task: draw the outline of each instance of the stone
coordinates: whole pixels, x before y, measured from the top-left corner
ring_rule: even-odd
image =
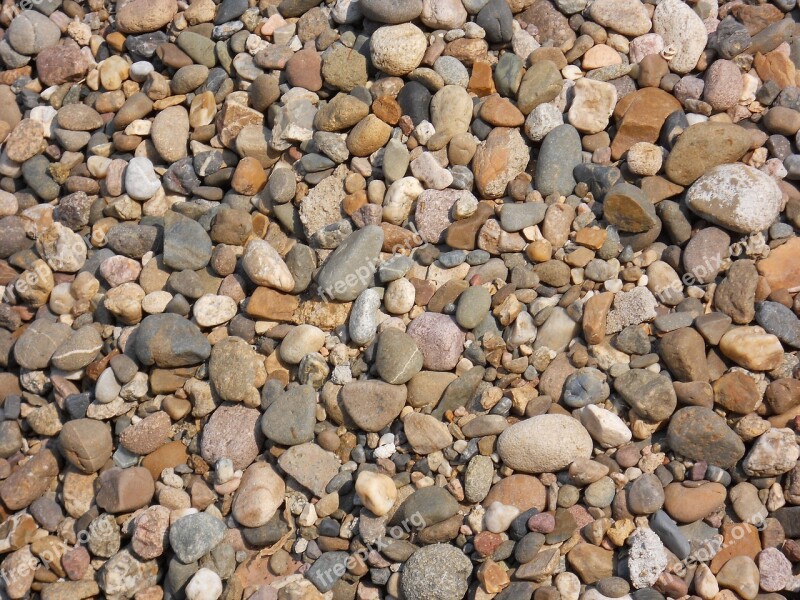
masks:
[[[128,0],[117,9],[117,26],[122,33],[129,34],[136,34],[152,32],[162,28],[172,20],[178,9],[176,0]]]
[[[201,363],[211,355],[211,347],[207,339],[194,324],[177,314],[167,314],[148,315],[143,319],[136,332],[135,343],[135,351],[140,362],[145,365],[155,365],[162,368],[173,368]]]
[[[244,469],[253,462],[258,455],[263,441],[263,437],[259,424],[260,414],[258,410],[238,405],[223,405],[215,410],[204,427],[201,442],[201,452],[203,459],[212,464],[222,458],[230,459],[233,463],[235,469]]]
[[[771,370],[779,366],[783,359],[783,347],[780,341],[776,336],[766,333],[760,326],[734,328],[724,334],[720,342],[720,349],[725,356],[740,365],[751,370],[766,371]]]
[[[370,39],[370,59],[376,68],[391,76],[401,76],[406,75],[415,69],[421,62],[427,46],[427,41],[422,31],[410,22],[397,25],[380,27],[373,33]]]
[[[570,463],[579,458],[587,458],[591,455],[592,438],[579,421],[567,416],[554,414],[535,416],[513,425],[504,431],[498,439],[497,451],[504,463],[509,467],[520,472],[529,473],[555,472],[566,468]]]
[[[658,222],[655,209],[650,201],[640,189],[628,183],[617,183],[607,193],[603,205],[603,215],[609,223],[616,226],[623,231],[636,233],[648,231],[654,228]]]
[[[405,435],[415,452],[422,455],[426,455],[444,449],[452,443],[453,439],[445,424],[432,416],[418,413],[410,413],[403,421]]]
[[[243,474],[238,488],[234,496],[232,507],[232,513],[237,522],[246,527],[260,527],[268,523],[274,516],[284,500],[285,492],[285,483],[269,463],[257,462],[248,467]]]
[[[708,408],[695,406],[678,409],[671,418],[668,429],[668,445],[676,452],[685,457],[697,460],[703,460],[712,465],[727,469],[736,464],[746,454],[742,441],[726,423],[724,419]]]
[[[673,387],[668,379],[656,373],[642,369],[631,369],[615,379],[614,388],[627,403],[645,420],[655,422],[668,419],[674,411],[677,404],[677,399]]]
[[[407,393],[405,386],[393,385],[375,380],[357,381],[346,384],[341,390],[342,405],[349,416],[358,427],[369,432],[378,432],[388,425],[399,415],[405,404]]]
[[[385,382],[396,385],[406,383],[423,368],[423,356],[414,339],[406,333],[395,329],[386,329],[379,337],[375,362],[378,373]]]
[[[314,433],[316,402],[316,396],[313,388],[308,385],[302,385],[284,392],[270,404],[261,419],[261,430],[267,438],[279,444],[290,446],[313,441]]]
[[[375,225],[369,225],[350,234],[327,259],[318,273],[316,278],[318,287],[323,297],[328,299],[332,298],[339,301],[352,301],[365,289],[370,286],[376,267],[377,258],[382,246],[384,237],[383,229]]]
[[[522,136],[517,129],[494,128],[486,140],[479,145],[472,163],[476,185],[482,196],[489,198],[496,198],[503,195],[509,182],[525,170],[529,160],[529,151]]]
[[[274,248],[266,240],[254,239],[248,242],[242,257],[242,265],[249,278],[256,284],[265,286],[285,292],[289,292],[293,290],[295,283],[294,279],[285,262]]]
[[[58,440],[60,451],[69,462],[84,473],[94,473],[104,466],[111,456],[113,449],[111,431],[107,424],[91,419],[77,419],[65,423],[61,430]]]
[[[751,137],[742,127],[727,123],[705,122],[692,125],[684,130],[674,143],[665,163],[665,171],[668,178],[675,183],[686,186],[695,182],[702,176],[714,177],[714,173],[719,173],[717,179],[722,179],[728,175],[745,178],[741,184],[731,181],[730,186],[741,186],[746,190],[749,181],[758,176],[749,172],[752,168],[745,165],[726,165],[736,161],[750,148]],[[721,167],[722,171],[715,171],[714,167]],[[728,191],[722,188],[723,193]]]
[[[770,477],[780,475],[791,470],[800,456],[800,451],[794,439],[794,433],[789,429],[772,428],[758,437],[742,463],[742,467],[745,473],[752,477]]]
[[[180,517],[172,523],[169,529],[169,539],[170,545],[178,560],[185,564],[191,563],[198,560],[207,554],[223,540],[226,528],[224,522],[208,513],[200,512]]]
[[[356,492],[366,508],[376,516],[380,517],[388,513],[392,508],[398,496],[397,488],[391,478],[383,474],[366,471],[362,471],[357,478],[355,485]]]
[[[782,193],[772,178],[758,170],[743,164],[719,165],[708,171],[695,182],[687,191],[686,200],[687,206],[696,214],[711,222],[738,233],[754,233],[766,229],[777,217],[780,212]]]
[[[664,39],[665,47],[672,47],[676,53],[669,59],[670,71],[681,74],[687,73],[695,67],[706,45],[708,37],[704,23],[698,15],[686,5],[678,0],[668,0],[670,1],[659,5],[653,16],[653,31]]]
[[[659,346],[659,354],[669,370],[677,380],[688,382],[695,381],[708,381],[710,377],[705,355],[705,342],[701,335],[691,328],[685,327],[666,333],[661,339]]]
[[[406,331],[415,341],[423,356],[423,368],[435,371],[448,371],[454,368],[461,355],[465,338],[465,334],[451,317],[438,313],[425,312],[411,322]]]
[[[564,124],[555,128],[547,134],[542,143],[537,164],[535,183],[536,188],[544,197],[553,194],[566,195],[572,192],[576,184],[572,169],[582,162],[580,135],[573,126]]]
[[[677,483],[671,483],[664,488],[664,510],[679,523],[691,523],[707,517],[719,507],[724,504],[727,494],[726,488],[721,484],[714,482],[708,482],[696,487]]]
[[[28,506],[47,491],[59,472],[59,465],[57,457],[52,450],[45,448],[14,469],[10,475],[0,486],[0,498],[9,510],[16,511]]]
[[[640,36],[648,33],[651,27],[650,17],[643,3],[639,2],[621,2],[617,0],[599,0],[590,6],[589,13],[594,22],[627,36]]]
[[[612,84],[587,78],[582,78],[575,82],[574,91],[575,97],[569,110],[568,115],[569,123],[583,133],[593,134],[604,130],[608,125],[610,117],[617,102],[617,90]]]
[[[123,513],[132,512],[149,504],[155,492],[153,479],[148,470],[142,467],[132,467],[124,469],[113,468],[102,473],[99,478],[100,487],[96,497],[97,506],[110,513]]]
[[[426,600],[432,598],[443,600],[458,600],[466,594],[469,578],[472,572],[472,565],[470,560],[458,549],[448,544],[434,544],[429,546],[425,546],[414,552],[405,564],[400,583],[400,587],[405,598],[409,600]]]
[[[765,277],[772,291],[795,287],[800,284],[800,269],[795,260],[800,244],[800,238],[792,238],[785,243],[773,249],[768,257],[759,261],[756,265],[759,274]]]
[[[336,456],[313,443],[308,443],[291,447],[279,457],[278,462],[279,466],[299,483],[319,497],[325,496],[325,488],[338,471],[340,463]]]

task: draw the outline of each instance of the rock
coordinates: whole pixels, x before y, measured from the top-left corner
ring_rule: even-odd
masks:
[[[128,0],[117,9],[117,28],[124,34],[136,34],[152,32],[162,28],[170,22],[177,12],[178,6],[176,0]]]
[[[203,459],[212,464],[223,457],[232,460],[235,469],[244,469],[253,462],[260,452],[260,448],[263,443],[263,437],[259,425],[260,414],[258,410],[249,408],[239,405],[223,405],[216,409],[204,427],[201,442],[201,452]]]
[[[738,233],[755,233],[765,229],[774,222],[780,212],[782,193],[773,179],[755,168],[742,164],[719,165],[708,171],[695,182],[687,192],[686,199],[687,206],[696,214],[709,221]]]
[[[375,380],[349,382],[342,388],[341,395],[343,407],[352,420],[359,428],[369,432],[378,432],[388,425],[399,415],[405,404],[407,393],[405,386],[393,385]]]
[[[22,464],[16,467],[9,477],[0,484],[0,498],[8,510],[16,511],[28,506],[47,491],[59,472],[59,464],[56,456],[52,450],[44,448]]]
[[[420,371],[423,365],[423,356],[414,339],[406,333],[389,327],[379,336],[375,362],[378,373],[383,380],[390,384],[404,384]]]
[[[373,65],[378,69],[391,76],[403,76],[414,70],[421,62],[427,46],[427,41],[422,31],[412,23],[402,23],[404,24],[381,27],[374,32],[370,39],[370,57]]]
[[[507,3],[503,0],[489,0],[478,13],[475,19],[475,23],[482,27],[486,34],[486,39],[491,43],[507,43],[511,41],[513,30],[513,15]]]
[[[695,67],[706,45],[708,37],[703,21],[691,8],[678,0],[670,0],[665,3],[659,4],[658,9],[653,16],[653,30],[664,39],[665,47],[671,46],[676,53],[669,59],[670,71],[681,74],[687,73]]]
[[[653,585],[667,566],[667,555],[663,544],[656,533],[649,529],[637,528],[629,538],[631,544],[628,561],[633,587],[639,589]]]
[[[800,456],[800,449],[795,441],[794,434],[790,429],[782,429],[772,428],[762,435],[758,437],[742,463],[742,467],[745,473],[752,477],[770,477],[780,475],[791,470]]]
[[[393,24],[404,23],[412,21],[421,15],[424,8],[423,0],[362,0],[358,3],[361,13],[366,17],[376,22]]]
[[[717,309],[729,317],[737,324],[746,324],[751,322],[755,315],[755,297],[757,281],[757,271],[752,261],[744,259],[735,261],[728,270],[727,276],[718,286],[714,296],[714,302]]]
[[[759,575],[759,587],[766,592],[778,592],[784,589],[790,583],[792,576],[791,563],[779,549],[775,548],[766,548],[758,554],[756,561],[758,565]]]
[[[242,259],[242,266],[248,276],[255,284],[269,287],[286,292],[292,291],[295,285],[294,279],[284,261],[275,249],[266,240],[254,239],[247,243]]]
[[[708,516],[725,502],[727,492],[725,487],[715,482],[708,482],[696,487],[678,483],[671,483],[665,487],[664,509],[672,518],[681,523],[692,523]]]
[[[612,84],[587,78],[581,78],[576,81],[574,88],[575,97],[569,110],[568,115],[570,124],[580,131],[591,134],[603,131],[608,125],[609,119],[617,102],[617,90]]]
[[[762,328],[755,326],[734,328],[727,332],[720,341],[720,349],[727,358],[750,370],[767,371],[778,367],[783,360],[783,348],[781,342],[776,336],[766,333]]]
[[[453,439],[445,424],[432,416],[418,413],[410,413],[403,421],[405,434],[414,451],[419,454],[426,455],[444,449],[452,443]]]
[[[248,467],[242,476],[241,481],[233,499],[232,513],[237,522],[246,527],[260,527],[268,523],[274,516],[284,500],[285,492],[285,485],[282,479],[269,464],[262,462],[256,462]]]
[[[796,348],[800,346],[800,321],[791,310],[782,304],[775,302],[760,302],[756,307],[755,317],[757,321],[767,332],[776,336],[785,344]]]
[[[658,218],[652,203],[639,188],[627,183],[617,183],[607,193],[603,205],[603,215],[609,223],[618,227],[621,231],[637,233],[651,230],[658,225]]]
[[[725,563],[716,576],[720,586],[734,591],[743,598],[751,600],[758,594],[759,588],[759,573],[758,568],[752,558],[745,556],[735,556]]]
[[[201,363],[211,355],[211,348],[207,339],[193,323],[176,314],[158,314],[148,316],[143,320],[136,331],[135,344],[136,354],[140,362],[146,365],[155,365],[162,368],[173,368]]]
[[[212,252],[212,241],[204,229],[198,222],[169,211],[164,218],[164,249],[163,256],[165,265],[175,270],[198,270],[204,268],[209,263]]]
[[[665,164],[665,171],[668,178],[675,183],[686,186],[695,182],[703,175],[707,175],[706,181],[714,181],[714,173],[719,173],[715,181],[724,180],[728,175],[741,177],[745,180],[741,184],[726,181],[729,186],[746,190],[748,185],[753,185],[753,179],[761,180],[760,176],[750,173],[753,168],[746,165],[726,165],[736,161],[750,148],[752,138],[742,127],[727,123],[706,122],[693,125],[683,131],[674,144]],[[730,193],[724,187],[720,190],[728,197]],[[697,190],[705,188],[701,183]],[[718,172],[715,167],[723,169]]]
[[[187,157],[186,144],[188,140],[190,127],[188,110],[181,106],[171,106],[158,113],[153,122],[150,134],[154,145],[158,153],[165,162],[172,163]],[[136,2],[142,0],[130,0]]]
[[[503,195],[509,182],[526,169],[529,159],[529,150],[522,136],[517,129],[494,128],[485,141],[478,146],[472,165],[474,171],[477,188],[484,197],[491,198],[497,198]]]
[[[385,475],[368,471],[362,471],[357,478],[355,485],[356,492],[366,507],[376,516],[380,517],[388,513],[393,506],[398,496],[397,489],[391,478]]]
[[[650,17],[643,3],[639,2],[621,2],[617,0],[599,0],[591,4],[589,11],[592,20],[601,25],[627,36],[640,36],[648,33],[651,27]]]
[[[698,460],[704,460],[710,464],[726,469],[736,464],[745,454],[744,446],[741,439],[730,429],[723,419],[711,410],[704,407],[686,407],[676,411],[670,420],[668,431],[668,440],[670,448],[679,454],[688,458]]]
[[[313,325],[301,324],[290,331],[284,338],[280,347],[280,355],[283,360],[290,364],[299,364],[306,355],[320,350],[325,342],[325,335],[323,331]]]
[[[17,53],[29,56],[33,56],[48,48],[56,45],[61,37],[58,25],[42,13],[32,10],[24,10],[17,17],[10,20],[7,32],[7,40],[10,45]]]
[[[614,388],[620,395],[643,419],[654,422],[669,419],[676,407],[677,399],[673,387],[668,379],[656,373],[642,369],[631,369],[615,379]]]
[[[504,463],[512,469],[527,473],[558,472],[578,458],[587,458],[591,455],[592,440],[589,434],[579,421],[567,416],[554,414],[535,416],[513,425],[504,431],[498,439],[497,451]]]
[[[142,467],[131,467],[125,469],[113,468],[102,473],[99,478],[100,487],[96,497],[97,505],[102,509],[113,514],[132,512],[149,504],[155,492],[154,481],[148,470]]]
[[[354,232],[347,237],[328,258],[317,275],[317,285],[322,296],[328,299],[332,298],[339,301],[352,301],[365,289],[371,285],[376,267],[377,258],[382,246],[384,237],[383,229],[375,225],[369,225]]]
[[[91,326],[85,326],[76,331],[71,337],[60,344],[51,357],[51,362],[54,367],[66,371],[75,371],[84,368],[96,357],[102,346],[102,340],[96,328]]]
[[[560,72],[553,62],[546,59],[533,64],[526,72],[521,81],[517,95],[517,107],[525,116],[542,104],[552,102],[559,94],[563,86],[563,82]]]
[[[438,313],[424,312],[410,323],[406,332],[414,339],[423,356],[423,368],[435,371],[448,371],[454,368],[462,353],[465,335],[451,317]]]
[[[185,564],[191,563],[198,560],[207,554],[223,540],[226,528],[222,521],[208,513],[200,512],[184,516],[174,521],[169,530],[169,537],[170,545],[178,560]]]
[[[188,600],[206,600],[212,598],[217,598],[221,596],[223,591],[223,586],[221,578],[216,572],[206,568],[200,568],[192,577],[186,587],[186,596]]]
[[[283,393],[270,404],[261,419],[261,429],[265,436],[276,443],[289,446],[309,442],[314,439],[314,433],[316,402],[316,395],[313,388],[307,384],[290,389]]]
[[[71,330],[66,324],[47,321],[35,320],[19,337],[14,345],[14,358],[21,367],[32,370],[46,369],[52,356],[58,348],[70,338]]]
[[[440,600],[458,600],[466,594],[469,578],[472,572],[472,565],[470,560],[458,549],[448,544],[434,544],[415,551],[405,564],[400,583],[400,587],[404,596],[408,600],[426,600],[432,598],[436,598]]]
[[[701,335],[691,328],[685,327],[666,333],[661,339],[659,346],[659,354],[669,370],[677,380],[688,382],[695,381],[709,381],[709,373],[705,353],[705,342]]]
[[[631,431],[620,417],[609,411],[591,403],[580,410],[579,417],[581,422],[595,441],[603,447],[612,448],[620,446],[630,441],[632,436]]]
[[[785,243],[772,250],[767,258],[758,261],[757,265],[758,273],[766,278],[772,291],[776,291],[800,285],[800,269],[794,259],[800,247],[800,238],[792,238]]]
[[[612,158],[618,161],[636,142],[646,142],[653,143],[658,140],[661,130],[668,116],[681,108],[680,102],[666,92],[657,88],[644,88],[627,95],[619,101],[614,113],[617,123],[617,132],[611,144]]]
[[[152,162],[148,159],[144,157],[135,157],[129,161],[128,165],[125,170],[125,190],[128,195],[135,200],[142,201],[146,201],[153,197],[161,186],[161,182],[154,170]]]
[[[91,419],[83,419],[71,420],[65,423],[59,435],[59,448],[64,457],[72,464],[84,473],[94,473],[100,470],[110,458],[113,451],[111,432],[107,424]]]
[[[278,462],[279,466],[299,483],[319,497],[324,496],[326,486],[338,471],[340,463],[334,454],[326,451],[311,442],[291,447],[279,457]]]
[[[576,184],[573,174],[573,169],[582,162],[580,135],[572,125],[560,125],[548,133],[542,144],[538,159],[535,180],[536,189],[544,196],[552,194],[567,195],[572,192]]]

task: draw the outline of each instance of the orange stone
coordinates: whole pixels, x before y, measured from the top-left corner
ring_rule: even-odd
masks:
[[[606,239],[607,233],[605,229],[594,227],[592,228],[583,228],[576,233],[575,242],[578,244],[594,250],[599,250],[603,245]]]
[[[765,55],[758,53],[755,55],[753,64],[760,78],[764,81],[772,80],[782,88],[795,85],[795,77],[796,69],[790,58],[785,54],[777,50],[773,50]]]
[[[257,158],[251,157],[245,157],[240,160],[236,168],[231,181],[232,188],[237,192],[244,195],[251,196],[256,194],[263,189],[267,181],[267,175]]]
[[[671,113],[681,109],[680,102],[668,93],[658,88],[650,87],[628,94],[619,101],[614,111],[614,116],[617,126],[617,132],[611,145],[613,159],[618,161],[633,144],[643,141],[653,143],[657,141],[662,127],[666,119]]]
[[[493,485],[483,502],[486,508],[496,501],[506,505],[514,506],[522,512],[535,508],[540,511],[544,510],[547,492],[545,486],[535,477],[522,474],[514,474]]]
[[[299,305],[299,301],[298,297],[290,294],[286,294],[264,287],[258,287],[250,298],[245,309],[248,315],[257,319],[262,319],[286,322],[292,321],[293,314]]]
[[[525,118],[521,111],[513,104],[508,100],[497,95],[493,95],[486,99],[482,105],[480,111],[480,118],[492,126],[507,127],[516,127],[520,126],[524,123]]]
[[[378,98],[373,102],[372,107],[373,113],[381,120],[391,125],[396,125],[399,121],[402,114],[402,109],[396,99],[391,96],[386,95]]]
[[[185,464],[188,459],[188,454],[186,446],[180,441],[174,441],[166,444],[144,457],[142,461],[142,466],[149,470],[155,481],[159,478],[162,471],[166,468],[173,468],[181,464]]]
[[[489,63],[478,60],[474,62],[472,73],[468,85],[468,91],[475,93],[479,97],[487,96],[496,92],[494,84],[491,66]]]
[[[722,525],[723,535],[723,542],[720,550],[712,560],[710,564],[711,571],[715,574],[732,558],[738,556],[747,556],[754,559],[762,549],[758,530],[754,526],[744,523],[730,523]]]
[[[770,255],[756,264],[757,269],[760,275],[764,276],[769,284],[770,289],[774,292],[782,289],[800,287],[800,238],[791,238],[789,241],[771,250]]]

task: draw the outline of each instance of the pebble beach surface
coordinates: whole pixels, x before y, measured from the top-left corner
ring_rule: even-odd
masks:
[[[800,45],[797,0],[192,0],[7,0],[0,16],[0,600],[664,600],[791,600],[800,598]]]

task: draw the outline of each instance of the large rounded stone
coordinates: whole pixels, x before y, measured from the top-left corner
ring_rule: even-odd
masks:
[[[511,426],[500,435],[497,444],[497,451],[506,466],[518,471],[529,473],[557,472],[565,468],[577,458],[590,458],[593,445],[590,435],[579,421],[566,415],[546,414],[532,417]]]

